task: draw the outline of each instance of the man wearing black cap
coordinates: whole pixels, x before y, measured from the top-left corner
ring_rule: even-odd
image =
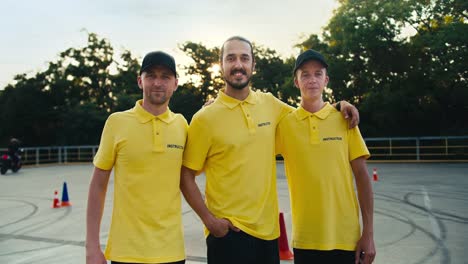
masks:
[[[167,105],[178,84],[175,61],[172,56],[160,51],[148,53],[144,58],[137,79],[138,85],[143,92],[143,99],[136,102],[135,107],[127,111],[114,113],[109,116],[104,127],[98,151],[94,159],[95,167],[90,186],[88,201],[87,218],[86,253],[87,264],[105,264],[107,259],[115,263],[185,263],[185,255],[181,211],[181,198],[179,186],[183,151],[185,146],[188,124],[182,115],[171,112]],[[114,167],[114,196],[112,220],[105,252],[101,252],[99,233],[109,175]]]
[[[322,54],[314,50],[307,50],[298,56],[294,70],[294,83],[301,93],[301,106],[283,119],[278,126],[276,136],[276,151],[283,155],[291,202],[292,215],[294,260],[295,264],[318,263],[372,263],[375,256],[375,247],[373,237],[373,199],[372,188],[365,161],[370,155],[358,128],[348,129],[346,121],[336,109],[322,99],[323,91],[329,80],[327,73],[328,64]],[[359,220],[359,206],[361,210],[363,226],[361,231]],[[353,189],[356,182],[358,198]]]

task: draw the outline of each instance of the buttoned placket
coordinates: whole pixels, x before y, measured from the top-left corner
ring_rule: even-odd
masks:
[[[319,133],[317,117],[313,116],[314,115],[310,115],[308,116],[309,124],[309,129],[310,143],[313,144],[319,144],[320,142],[319,137]]]
[[[256,129],[252,116],[248,107],[247,106],[248,103],[246,102],[242,102],[239,104],[246,120],[248,127],[249,131],[249,135],[250,133],[252,135],[256,133]]]
[[[161,123],[162,121],[156,118],[153,118],[152,120],[153,134],[153,152],[164,152],[165,150],[164,145],[162,125]]]

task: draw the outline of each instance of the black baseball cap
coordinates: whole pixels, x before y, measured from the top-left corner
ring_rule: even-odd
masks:
[[[142,62],[142,63],[140,71],[140,75],[146,70],[152,67],[157,65],[161,65],[166,67],[170,69],[174,74],[174,76],[177,76],[175,60],[172,56],[164,52],[160,51],[154,51],[154,52],[147,53]]]
[[[296,60],[294,69],[293,74],[295,77],[296,72],[301,65],[307,61],[311,60],[315,60],[320,62],[325,68],[328,68],[328,64],[327,64],[323,55],[316,51],[312,49],[310,49],[305,51],[298,56]]]

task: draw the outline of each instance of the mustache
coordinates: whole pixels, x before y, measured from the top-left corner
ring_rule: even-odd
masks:
[[[237,73],[241,73],[245,75],[247,75],[246,71],[243,69],[233,69],[232,71],[231,69],[230,75],[233,75]]]

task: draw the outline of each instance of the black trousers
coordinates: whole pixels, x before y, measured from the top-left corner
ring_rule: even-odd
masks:
[[[142,263],[131,263],[121,262],[111,261],[111,264],[144,264]],[[183,261],[172,262],[164,263],[160,263],[163,264],[184,264],[185,262],[185,260],[181,260]],[[148,262],[147,264],[149,264]]]
[[[321,251],[323,250],[316,250],[300,249],[294,248],[294,264],[312,264],[316,263],[339,264],[355,264],[355,251],[335,250]]]
[[[206,239],[207,249],[208,264],[280,264],[279,256],[278,241],[277,239],[271,240],[265,240],[254,237],[242,231],[238,232],[230,230],[227,235],[221,238],[216,238],[210,234]]]

